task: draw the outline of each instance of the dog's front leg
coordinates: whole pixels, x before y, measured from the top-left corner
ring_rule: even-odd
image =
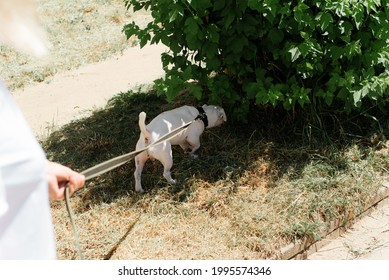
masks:
[[[197,159],[198,157],[197,153],[196,155],[195,153],[199,150],[200,146],[200,142],[198,142],[194,144],[190,144],[191,149],[190,147],[188,150],[188,152],[191,158],[193,159]]]
[[[189,144],[186,140],[184,141],[183,142],[179,144],[182,149],[185,153],[189,153],[192,149],[191,149]]]
[[[187,136],[186,140],[188,144],[189,148],[188,147],[187,151],[192,159],[194,159],[198,158],[198,155],[195,154],[198,150],[200,147],[200,135],[199,135],[196,133],[192,133]]]
[[[194,153],[198,148],[195,150],[191,145],[191,144],[186,141],[185,142],[180,144],[181,148],[183,149],[185,153],[189,154],[192,159],[199,157],[196,155],[194,155]]]

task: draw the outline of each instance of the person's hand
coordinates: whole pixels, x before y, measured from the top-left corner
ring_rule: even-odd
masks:
[[[83,186],[85,182],[85,176],[67,167],[57,163],[49,161],[47,161],[47,169],[49,192],[49,197],[55,200],[64,199],[65,185],[68,184],[69,190],[70,195],[79,188]]]

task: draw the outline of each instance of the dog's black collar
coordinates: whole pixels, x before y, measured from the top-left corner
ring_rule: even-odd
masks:
[[[197,120],[201,120],[204,124],[205,129],[208,125],[208,119],[206,114],[203,108],[201,107],[199,107],[195,108],[199,111],[199,115],[194,119]]]

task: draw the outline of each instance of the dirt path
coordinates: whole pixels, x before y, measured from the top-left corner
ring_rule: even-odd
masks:
[[[91,110],[104,106],[110,98],[122,91],[125,92],[134,87],[150,83],[163,75],[162,66],[160,60],[160,55],[167,47],[160,45],[153,45],[151,46],[146,46],[142,49],[135,47],[127,49],[123,54],[102,62],[85,66],[76,70],[57,75],[52,79],[50,83],[42,83],[14,92],[15,98],[22,110],[36,135],[40,138],[47,136],[55,127],[59,127],[78,117],[87,115]]]
[[[333,259],[346,260],[360,259],[369,260],[389,260],[389,202],[387,198],[372,212],[355,223],[352,227],[339,237],[331,241],[317,252],[310,255],[307,259],[314,260],[335,260]]]
[[[28,87],[23,90],[14,93],[16,99],[35,133],[39,137],[44,137],[50,132],[53,126],[58,127],[80,116],[86,116],[92,109],[103,107],[108,99],[120,92],[125,91],[138,85],[146,84],[163,75],[160,59],[160,54],[165,50],[165,46],[157,46],[153,45],[140,49],[138,47],[130,48],[121,55],[100,63],[86,66],[79,69],[56,76],[50,83],[44,83]],[[350,230],[315,253],[310,255],[308,259],[389,259],[389,203],[384,203],[373,212],[356,223]]]

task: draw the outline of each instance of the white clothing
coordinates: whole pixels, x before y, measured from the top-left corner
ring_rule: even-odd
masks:
[[[48,189],[47,176],[45,171],[46,165],[46,159],[43,151],[17,106],[11,95],[0,82],[0,259],[56,259],[55,241],[48,196]]]

